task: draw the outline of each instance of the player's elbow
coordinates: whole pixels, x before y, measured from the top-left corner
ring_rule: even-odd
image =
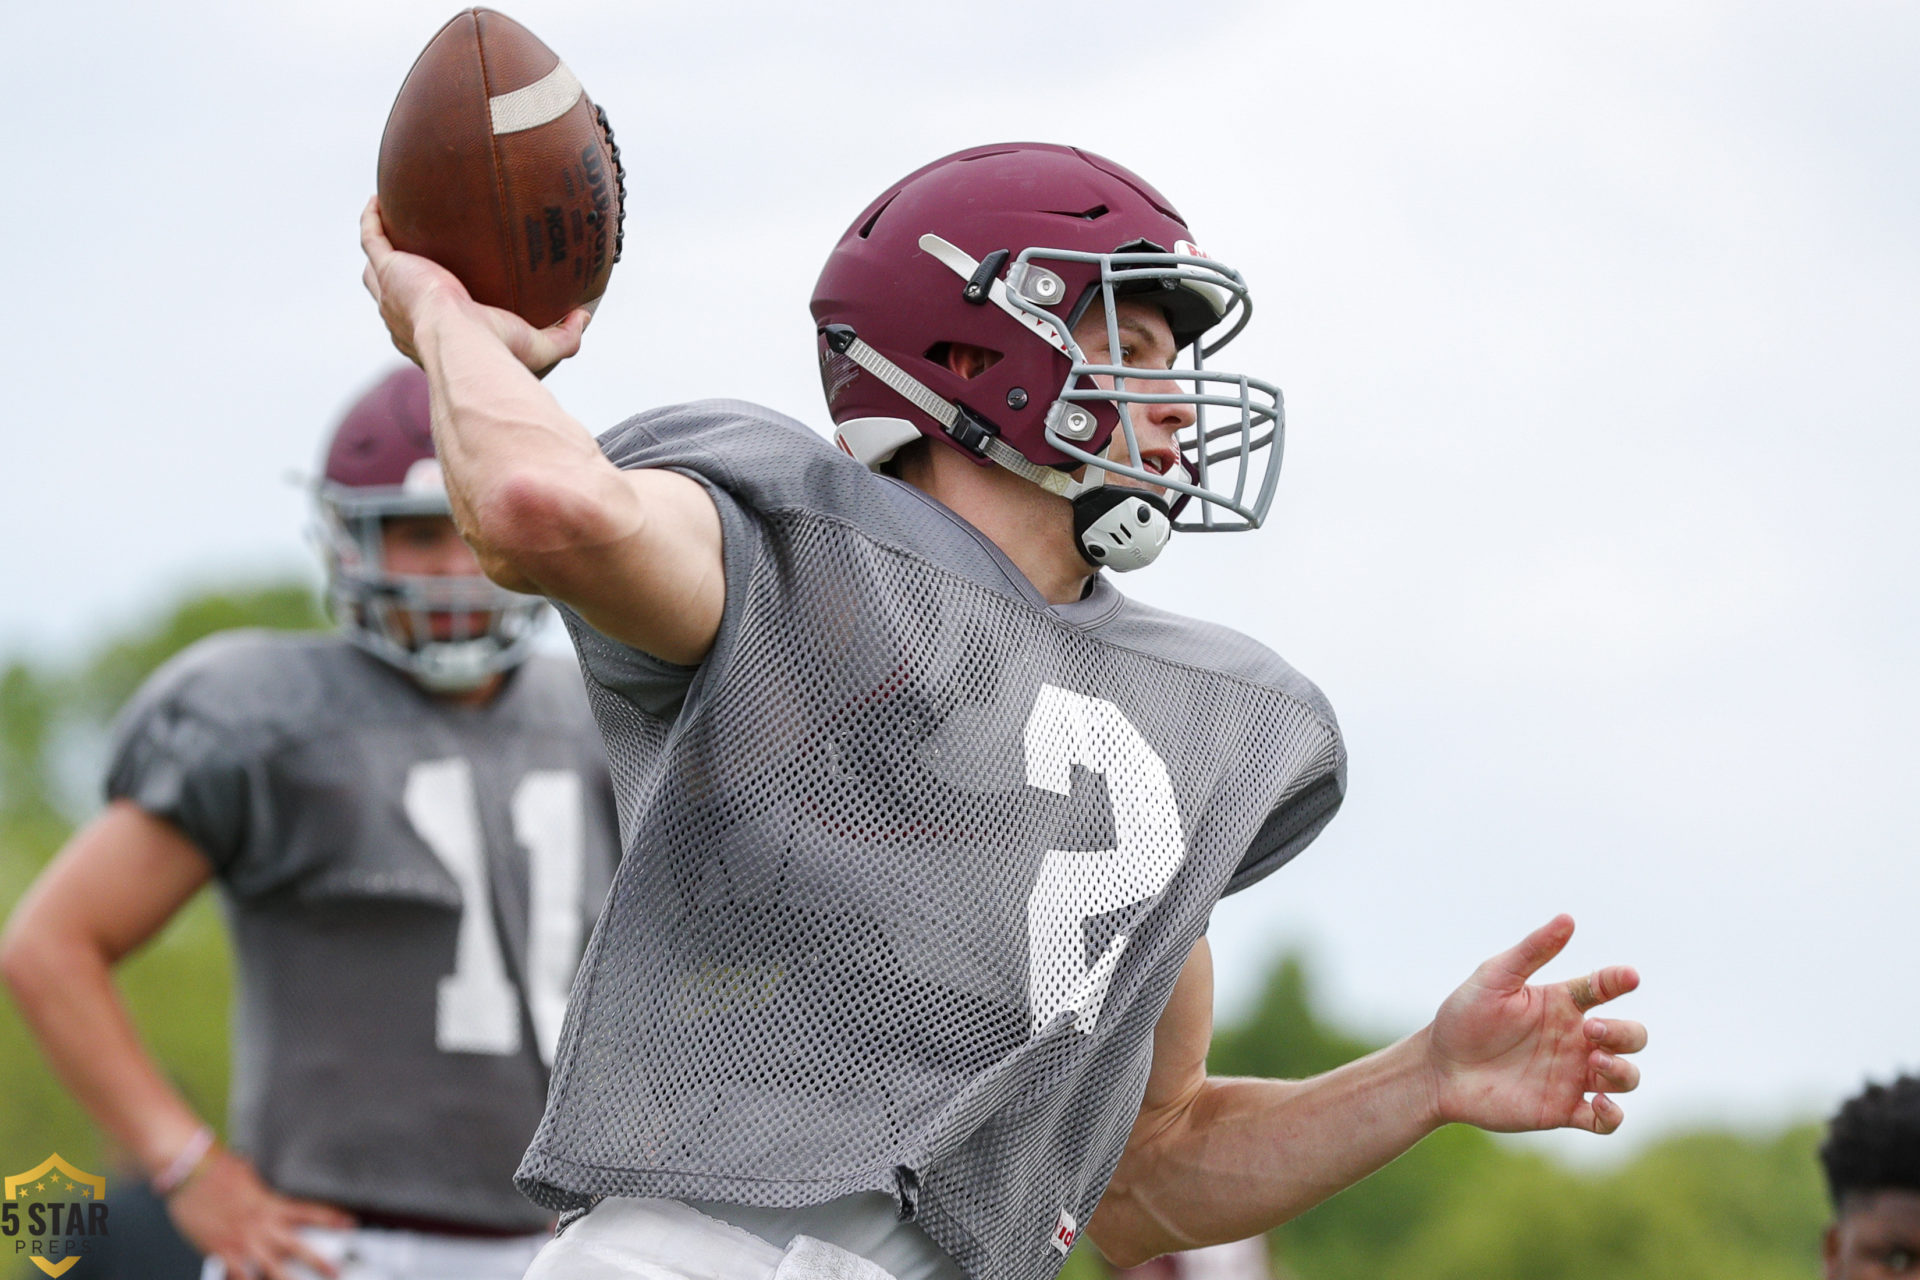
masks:
[[[483,571],[497,584],[517,591],[552,594],[551,580],[557,568],[570,562],[585,548],[603,544],[612,537],[623,513],[611,509],[623,495],[617,486],[607,486],[600,475],[571,468],[551,470],[520,470],[503,477],[485,493],[475,497],[461,522],[463,534],[472,545]]]
[[[1124,1189],[1118,1191],[1110,1186],[1086,1232],[1104,1258],[1116,1269],[1134,1268],[1162,1255],[1193,1246],[1174,1233],[1142,1204],[1131,1202]]]
[[[1194,1244],[1177,1230],[1159,1192],[1155,1159],[1136,1142],[1130,1145],[1108,1185],[1086,1231],[1103,1254],[1117,1268],[1137,1266],[1163,1254],[1190,1247]]]
[[[1157,1104],[1144,1104],[1127,1144],[1088,1227],[1088,1233],[1106,1258],[1117,1267],[1137,1266],[1163,1254],[1190,1249],[1211,1242],[1194,1234],[1186,1205],[1187,1193],[1201,1176],[1192,1158],[1191,1129],[1197,1111],[1210,1097],[1205,1074],[1196,1074],[1193,1080]]]
[[[1142,1265],[1161,1255],[1135,1242],[1122,1239],[1111,1239],[1104,1234],[1090,1233],[1103,1258],[1116,1270],[1123,1270]]]
[[[27,1009],[59,989],[62,966],[59,940],[34,910],[23,908],[16,912],[0,933],[0,978],[18,1005]]]

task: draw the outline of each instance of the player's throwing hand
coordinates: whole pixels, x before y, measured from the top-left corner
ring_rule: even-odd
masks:
[[[368,260],[361,279],[378,306],[396,348],[409,359],[420,364],[420,338],[427,325],[445,317],[458,317],[489,330],[527,368],[541,374],[578,352],[590,314],[584,309],[574,309],[554,325],[540,330],[510,311],[476,303],[454,275],[429,259],[397,250],[387,238],[375,197],[363,209],[360,225],[361,244]]]

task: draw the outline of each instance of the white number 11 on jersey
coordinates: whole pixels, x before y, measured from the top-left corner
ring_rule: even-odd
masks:
[[[456,758],[414,763],[407,776],[404,804],[411,825],[453,877],[462,900],[453,973],[439,980],[435,1045],[440,1051],[504,1055],[519,1052],[521,1041],[520,1001],[506,968],[495,923],[486,851],[469,762]],[[581,946],[580,901],[584,836],[581,779],[569,770],[530,771],[514,789],[510,811],[514,837],[529,853],[528,1006],[542,1060],[551,1064]]]
[[[1076,765],[1105,777],[1117,847],[1090,851],[1048,850],[1028,902],[1030,956],[1029,991],[1033,1034],[1037,1035],[1063,1010],[1075,1011],[1074,1028],[1084,1033],[1094,1028],[1116,965],[1129,942],[1128,933],[1117,933],[1091,965],[1086,961],[1085,926],[1089,919],[1156,896],[1171,880],[1187,855],[1175,794],[1164,761],[1114,703],[1043,683],[1024,731],[1027,783],[1063,796],[1071,795],[1071,769]]]

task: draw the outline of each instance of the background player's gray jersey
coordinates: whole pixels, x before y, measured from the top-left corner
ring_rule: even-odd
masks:
[[[973,1276],[1012,1279],[1050,1275],[1106,1185],[1136,1115],[1150,1060],[1152,1029],[1219,895],[1271,872],[1304,847],[1336,810],[1344,784],[1344,754],[1332,714],[1318,691],[1265,648],[1233,632],[1131,603],[1100,578],[1082,601],[1050,607],[986,538],[921,492],[866,470],[802,427],[750,405],[716,402],[643,414],[602,439],[618,465],[674,465],[706,483],[721,512],[728,600],[714,650],[699,670],[671,667],[599,636],[569,615],[612,759],[628,851],[578,981],[547,1112],[520,1174],[528,1193],[559,1207],[614,1193],[791,1206],[883,1189]]]
[[[516,670],[489,706],[468,708],[431,698],[401,674],[336,637],[239,631],[202,642],[159,671],[121,716],[107,793],[177,823],[213,863],[234,939],[237,973],[230,1137],[278,1191],[369,1210],[539,1231],[550,1217],[514,1191],[511,1175],[542,1110],[550,1055],[574,969],[618,856],[604,754],[571,662],[538,656]]]

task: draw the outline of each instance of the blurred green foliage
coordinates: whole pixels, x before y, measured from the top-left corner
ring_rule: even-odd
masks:
[[[1271,1234],[1276,1276],[1300,1280],[1485,1280],[1490,1277],[1785,1280],[1818,1275],[1818,1235],[1827,1215],[1815,1160],[1816,1130],[1810,1125],[1767,1134],[1708,1132],[1674,1135],[1603,1171],[1571,1169],[1480,1132],[1457,1127],[1441,1131],[1369,1179]],[[160,619],[111,640],[73,670],[57,670],[22,662],[0,665],[0,908],[10,909],[83,814],[64,812],[58,799],[63,743],[100,741],[113,712],[165,658],[208,633],[242,625],[306,629],[322,624],[309,588],[294,583],[190,598]],[[204,895],[121,970],[122,988],[154,1055],[201,1109],[218,1124],[226,1095],[229,958],[211,895]],[[1258,1000],[1242,1019],[1217,1030],[1209,1065],[1219,1074],[1298,1078],[1331,1068],[1379,1046],[1341,1026],[1319,1005],[1305,960],[1293,954],[1276,963]],[[90,1126],[48,1073],[9,1002],[0,1005],[0,1172],[28,1167],[54,1149],[92,1170],[109,1160]],[[1094,1250],[1079,1247],[1068,1261],[1066,1280],[1097,1280],[1106,1273]]]

